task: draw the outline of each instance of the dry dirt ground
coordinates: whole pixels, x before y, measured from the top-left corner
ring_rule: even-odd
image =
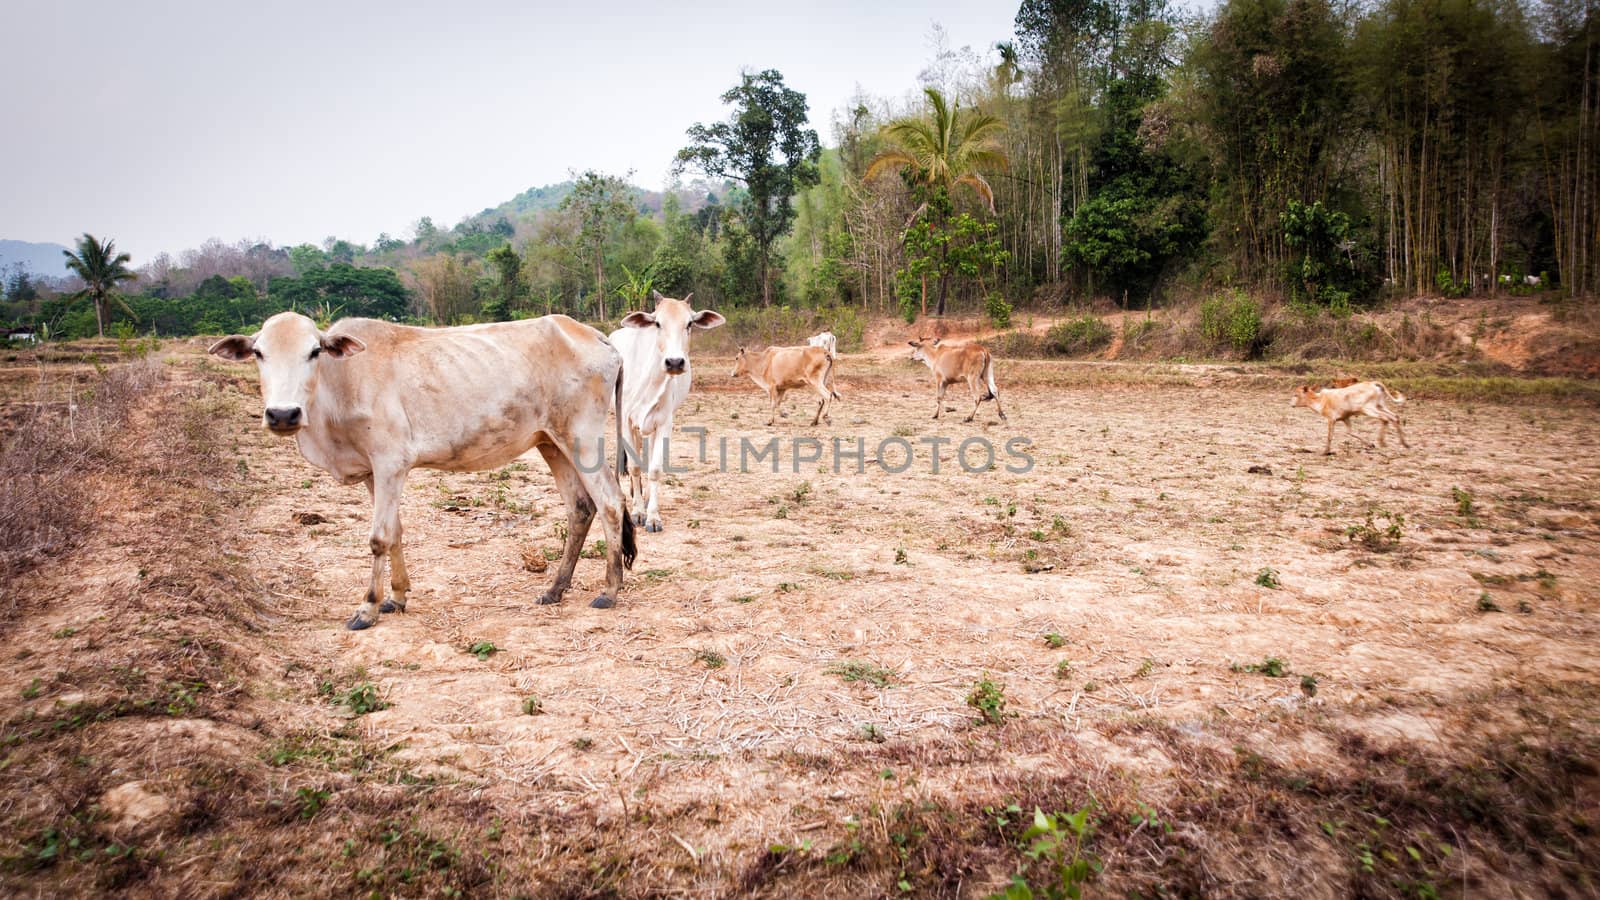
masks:
[[[140,834],[146,859],[109,881],[69,859],[38,865],[40,822],[12,798],[9,889],[24,893],[56,884],[168,894],[768,895],[987,895],[1020,873],[1039,891],[1070,882],[1073,859],[1092,860],[1090,893],[1160,895],[1594,895],[1600,700],[1600,418],[1590,406],[1480,404],[1414,395],[1405,412],[1410,448],[1372,449],[1375,421],[1340,429],[1326,458],[1320,418],[1291,406],[1283,383],[1228,369],[1001,363],[998,374],[1009,423],[987,402],[973,424],[960,390],[937,423],[925,369],[888,350],[841,359],[832,426],[810,427],[811,405],[793,395],[771,429],[763,396],[728,377],[729,359],[695,358],[695,388],[677,423],[707,429],[708,460],[681,434],[662,502],[665,533],[639,533],[639,558],[616,609],[591,610],[604,562],[586,558],[563,605],[535,606],[565,526],[559,498],[537,453],[496,473],[413,473],[403,506],[411,604],[363,633],[342,628],[365,589],[369,503],[364,488],[341,486],[257,426],[253,373],[179,352],[167,365],[181,384],[200,374],[220,385],[215,453],[233,487],[216,510],[228,554],[254,585],[228,637],[240,650],[230,710],[136,720],[257,769],[218,810],[156,770],[97,778],[90,834]],[[82,699],[39,658],[11,664],[5,714],[45,716]],[[1092,832],[1080,847],[1028,856],[1033,807],[1052,813],[1089,809]],[[36,605],[11,628],[8,645],[75,653],[74,638],[51,639],[81,612]],[[246,853],[249,832],[228,824],[250,807],[278,809],[273,856]],[[998,448],[994,470],[963,471],[954,445],[976,436]],[[135,582],[137,560],[108,555],[83,576],[97,583]],[[776,435],[782,463],[737,471],[740,438],[762,445]],[[915,448],[907,472],[881,471],[879,443],[900,437]],[[865,443],[866,472],[831,454],[833,437]],[[796,438],[822,438],[824,460],[792,466]],[[1018,473],[1004,445],[1025,438],[1033,469]],[[161,815],[171,804],[206,809],[202,824]],[[58,571],[24,587],[71,591]],[[927,437],[947,438],[934,475]],[[975,688],[992,685],[987,723]]]

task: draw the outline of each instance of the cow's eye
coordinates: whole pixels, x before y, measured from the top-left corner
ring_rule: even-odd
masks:
[[[309,358],[315,360],[321,353],[323,349],[319,346],[312,349],[310,353]]]
[[[661,325],[659,320],[652,322],[653,327],[660,329]]]
[[[258,361],[264,358],[262,352],[258,349],[253,348],[252,352],[254,356]]]

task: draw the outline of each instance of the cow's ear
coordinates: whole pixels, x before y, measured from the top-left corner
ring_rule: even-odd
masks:
[[[723,325],[726,321],[724,316],[712,310],[702,310],[695,315],[691,322],[691,327],[703,330],[708,330]]]
[[[365,343],[349,335],[330,335],[323,338],[321,342],[322,348],[333,357],[342,358],[362,352],[366,349]]]
[[[686,304],[690,303],[693,297],[693,292],[689,292],[683,299],[682,297],[682,302],[686,303]]]
[[[921,342],[914,340],[912,340],[907,342],[909,346],[916,347],[921,347]]]
[[[620,324],[625,327],[640,328],[649,327],[655,324],[656,320],[653,314],[640,311],[636,311],[630,313],[622,319]]]
[[[254,338],[238,335],[232,335],[217,342],[209,348],[208,353],[223,358],[236,361],[250,360],[254,351]]]
[[[667,299],[657,290],[652,288],[651,293],[651,298],[658,302],[662,300]]]

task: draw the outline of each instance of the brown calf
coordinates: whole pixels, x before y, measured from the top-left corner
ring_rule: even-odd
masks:
[[[937,338],[931,341],[923,340],[908,342],[913,349],[911,359],[925,363],[932,373],[936,388],[936,407],[933,419],[941,418],[947,385],[965,381],[974,401],[973,412],[963,421],[972,422],[982,401],[991,399],[995,402],[1000,419],[1005,422],[1007,418],[999,399],[994,379],[992,357],[985,347],[975,343],[944,344]]]
[[[831,423],[831,416],[825,414],[829,401],[841,399],[831,386],[831,376],[834,358],[824,347],[806,346],[802,347],[771,347],[754,353],[740,347],[732,375],[736,378],[747,376],[770,397],[771,409],[767,425],[773,425],[784,394],[791,389],[810,387],[821,398],[817,412],[811,424],[816,426],[823,418]]]
[[[1384,446],[1387,429],[1392,423],[1404,448],[1409,446],[1404,436],[1399,408],[1406,402],[1404,396],[1387,390],[1380,382],[1360,382],[1345,387],[1318,389],[1311,385],[1302,385],[1297,388],[1293,406],[1314,409],[1327,420],[1327,437],[1324,454],[1331,455],[1331,442],[1335,424],[1343,421],[1352,435],[1353,431],[1349,421],[1353,416],[1362,415],[1377,418],[1381,423],[1377,446]]]

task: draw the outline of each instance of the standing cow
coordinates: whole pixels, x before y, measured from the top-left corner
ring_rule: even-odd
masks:
[[[936,408],[933,418],[937,420],[942,416],[946,386],[965,381],[974,401],[973,412],[963,421],[972,422],[982,401],[993,399],[1002,422],[1007,420],[998,395],[994,378],[992,357],[988,350],[977,343],[945,344],[936,338],[930,342],[925,339],[908,342],[913,349],[911,359],[925,363],[931,370],[936,388]]]
[[[622,356],[625,379],[618,407],[619,420],[625,419],[636,446],[647,452],[644,474],[635,465],[630,480],[633,521],[650,532],[663,531],[659,510],[659,487],[675,413],[687,397],[692,383],[688,354],[691,331],[713,329],[725,323],[725,318],[713,310],[692,310],[692,292],[680,301],[652,291],[656,304],[654,312],[633,312],[621,319],[623,327],[611,333],[610,340]],[[648,475],[648,497],[644,496],[643,475]]]
[[[286,311],[271,317],[254,336],[233,335],[214,344],[209,352],[234,361],[256,360],[264,404],[263,425],[274,434],[295,437],[302,456],[346,484],[365,483],[374,501],[370,544],[373,560],[368,592],[346,627],[356,631],[375,625],[380,612],[405,611],[410,582],[403,555],[400,504],[406,477],[413,468],[474,472],[502,466],[536,447],[549,465],[567,507],[568,533],[556,580],[537,602],[558,603],[568,588],[597,507],[607,541],[607,586],[590,605],[612,607],[635,557],[634,531],[614,475],[605,471],[602,458],[608,410],[622,390],[622,359],[600,332],[564,316],[454,328],[419,328],[366,319],[345,319],[324,333],[306,316]],[[385,558],[391,565],[392,600],[380,604]],[[618,467],[622,464],[621,429],[618,425]]]
[[[801,347],[770,347],[761,351],[751,352],[739,347],[732,378],[747,377],[768,394],[771,407],[767,426],[773,425],[779,407],[787,390],[810,387],[820,398],[819,406],[811,424],[815,427],[823,418],[831,423],[831,416],[826,414],[829,401],[841,399],[832,386],[833,355],[824,348],[810,345]]]

